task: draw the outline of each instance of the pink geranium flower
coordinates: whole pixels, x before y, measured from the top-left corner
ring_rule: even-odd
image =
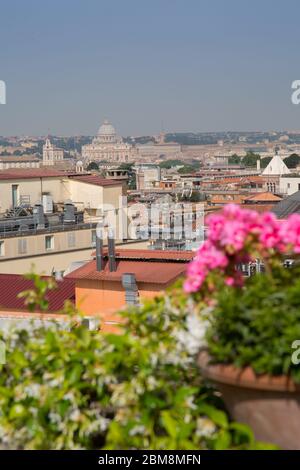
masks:
[[[282,223],[280,228],[279,233],[282,243],[292,248],[295,253],[300,253],[300,214],[292,214],[287,220]]]
[[[208,237],[198,251],[196,256],[188,267],[186,280],[184,286],[185,292],[198,292],[213,273],[218,273],[223,279],[225,284],[229,286],[243,286],[243,275],[236,269],[238,264],[248,262],[252,259],[259,258],[265,262],[290,251],[296,254],[300,253],[300,215],[294,214],[285,221],[278,220],[275,215],[270,212],[259,214],[255,211],[244,209],[234,204],[227,204],[219,214],[214,214],[208,217]],[[210,289],[213,284],[209,283],[205,286]]]
[[[260,241],[265,248],[273,248],[279,245],[281,241],[280,232],[280,223],[273,213],[266,213],[261,215],[261,220]]]

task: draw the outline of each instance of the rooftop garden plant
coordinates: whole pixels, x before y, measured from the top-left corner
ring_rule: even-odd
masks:
[[[90,331],[81,324],[81,315],[68,303],[62,313],[70,315],[69,327],[59,328],[57,324],[3,332],[1,336],[6,345],[6,364],[0,366],[0,440],[2,448],[39,449],[247,449],[273,447],[258,441],[279,443],[271,436],[252,432],[242,415],[231,421],[220,395],[199,372],[196,359],[200,348],[206,348],[213,363],[233,366],[240,370],[250,367],[255,373],[291,377],[295,383],[300,382],[299,370],[291,361],[291,343],[300,338],[299,319],[300,294],[299,267],[284,268],[282,262],[287,257],[297,257],[300,252],[300,216],[292,216],[286,222],[278,221],[271,213],[261,215],[229,204],[221,213],[210,216],[208,237],[189,266],[183,290],[180,283],[172,288],[167,294],[147,303],[140,308],[123,311],[126,321],[119,334],[104,334],[100,331]],[[47,311],[45,284],[33,275],[36,291],[23,294],[31,311],[42,303],[42,310]],[[265,273],[245,278],[237,267],[258,260],[263,262]],[[217,384],[230,413],[235,418],[226,396],[226,390]],[[247,410],[247,415],[256,416],[257,410]],[[259,405],[259,399],[255,398],[255,407]],[[243,404],[250,402],[243,396]]]
[[[64,312],[71,316],[68,328],[55,325],[17,329],[1,334],[6,344],[6,364],[0,366],[0,447],[6,449],[222,449],[258,448],[265,446],[256,442],[252,432],[247,426],[233,422],[229,419],[219,395],[201,377],[194,357],[203,336],[203,328],[197,317],[194,302],[183,294],[182,288],[178,287],[162,298],[158,298],[144,305],[141,309],[124,311],[127,322],[120,334],[104,334],[100,331],[90,331],[81,324],[81,318],[71,305],[66,305]],[[35,278],[36,294],[26,292],[25,297],[32,308],[42,300],[45,286]]]
[[[259,214],[255,211],[242,209],[235,205],[228,205],[220,213],[210,216],[208,220],[208,237],[189,266],[186,280],[184,285],[186,292],[194,294],[196,299],[207,302],[211,306],[207,336],[209,351],[212,358],[219,362],[232,363],[240,367],[251,365],[257,373],[290,374],[296,382],[300,382],[300,369],[291,362],[291,345],[296,339],[300,339],[300,267],[297,261],[300,250],[300,214],[291,215],[287,220],[279,220],[271,213]],[[265,272],[246,278],[239,267],[258,260],[263,266]],[[293,258],[294,262],[288,269],[284,264],[285,258]]]
[[[199,310],[203,312],[203,304],[208,305],[206,340],[208,359],[201,359],[202,372],[214,381],[222,392],[229,409],[234,417],[252,425],[257,437],[273,441],[285,448],[292,445],[300,447],[299,433],[291,432],[288,438],[286,429],[293,428],[291,424],[284,428],[283,416],[288,420],[300,418],[297,413],[299,396],[300,373],[299,360],[293,360],[293,352],[297,357],[298,352],[293,350],[300,342],[300,267],[298,260],[300,249],[300,215],[294,214],[284,220],[279,220],[271,213],[258,214],[257,212],[243,209],[235,205],[228,205],[219,213],[210,216],[208,220],[208,237],[189,266],[184,287],[186,292],[192,295],[199,304]],[[255,274],[247,277],[241,267],[251,264],[264,269],[257,269]],[[276,428],[285,429],[283,436],[278,430],[277,435],[272,434]],[[235,394],[234,387],[241,389]],[[266,390],[270,390],[270,395],[266,395]],[[261,399],[261,410],[258,404]],[[295,405],[295,413],[291,411]]]

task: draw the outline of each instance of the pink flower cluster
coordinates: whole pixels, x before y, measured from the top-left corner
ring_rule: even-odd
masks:
[[[197,292],[209,278],[210,273],[219,272],[227,285],[241,286],[243,282],[241,272],[236,269],[237,264],[246,263],[256,258],[265,260],[289,253],[300,254],[300,215],[294,214],[284,221],[277,219],[275,215],[269,212],[260,214],[252,210],[242,209],[239,205],[229,204],[220,212],[208,217],[208,234],[207,239],[200,248],[192,262],[188,266],[184,288],[187,293]]]

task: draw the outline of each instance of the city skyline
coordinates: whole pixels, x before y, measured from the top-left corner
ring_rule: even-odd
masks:
[[[204,2],[156,1],[146,4],[132,0],[128,2],[74,2],[54,0],[51,4],[42,5],[36,0],[29,0],[24,4],[18,1],[1,4],[1,15],[4,19],[0,34],[0,79],[6,82],[8,103],[0,106],[0,135],[95,135],[100,122],[106,118],[114,123],[120,135],[151,135],[159,133],[163,124],[165,132],[200,132],[300,130],[300,107],[291,103],[292,82],[300,78],[300,73],[297,62],[297,45],[299,41],[297,18],[300,6],[293,0],[284,3],[267,1],[262,4],[255,0],[249,5],[241,5],[237,0]]]

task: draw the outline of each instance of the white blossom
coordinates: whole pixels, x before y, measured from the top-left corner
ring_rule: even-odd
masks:
[[[217,430],[217,429],[214,423],[209,418],[203,417],[199,417],[197,420],[197,428],[196,432],[197,436],[207,438],[212,436]]]
[[[24,389],[25,394],[30,397],[37,398],[39,398],[40,395],[41,385],[36,383],[35,384],[27,385]]]
[[[129,432],[129,435],[132,436],[138,435],[139,434],[143,435],[145,432],[145,427],[142,425],[138,425],[134,426]]]
[[[192,312],[187,316],[186,325],[186,330],[183,329],[178,331],[175,334],[175,336],[180,343],[184,346],[189,354],[194,355],[202,348],[206,347],[206,341],[205,336],[208,325],[208,320],[200,318],[196,313]]]

